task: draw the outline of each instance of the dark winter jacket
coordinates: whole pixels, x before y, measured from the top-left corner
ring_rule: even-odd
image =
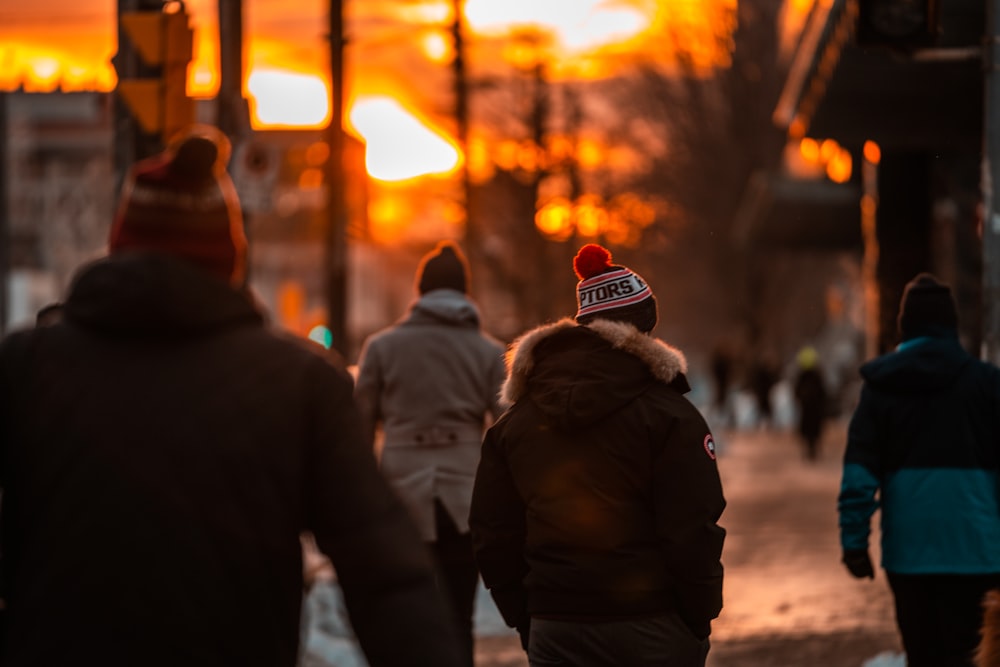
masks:
[[[801,435],[808,440],[816,440],[821,435],[827,408],[827,395],[824,379],[821,370],[814,365],[800,370],[795,379],[794,388],[794,394],[797,401],[799,410],[798,423],[798,430]]]
[[[969,574],[1000,573],[1000,499],[998,495],[998,468],[1000,464],[1000,369],[974,358],[953,337],[910,339],[897,350],[862,365],[861,374],[865,382],[849,428],[839,503],[841,540],[844,550],[867,549],[872,514],[881,506],[882,565],[888,571],[904,574]]]
[[[271,333],[244,294],[180,261],[151,256],[121,256],[98,262],[79,274],[64,308],[64,323],[8,336],[0,346],[0,481],[3,491],[2,524],[3,582],[8,610],[3,666],[39,665],[292,667],[296,662],[302,587],[301,533],[309,529],[335,566],[359,640],[372,665],[458,664],[450,630],[438,606],[432,572],[413,524],[378,472],[371,452],[363,443],[349,376],[307,345]]]
[[[508,625],[524,629],[530,615],[582,621],[624,619],[676,610],[698,636],[704,637],[721,608],[723,571],[720,560],[725,531],[716,523],[725,507],[711,433],[699,412],[686,398],[685,360],[680,352],[624,323],[597,320],[583,327],[568,319],[530,332],[514,344],[504,394],[514,404],[487,433],[475,486],[470,523],[482,575]]]

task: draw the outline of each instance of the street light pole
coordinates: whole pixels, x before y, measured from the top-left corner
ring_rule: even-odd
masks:
[[[249,121],[247,107],[243,98],[242,87],[244,73],[243,40],[243,11],[242,0],[218,0],[218,11],[220,58],[220,81],[216,112],[217,124],[220,130],[229,137],[235,147],[249,131]]]
[[[986,0],[987,30],[984,54],[984,105],[982,190],[983,196],[982,232],[983,254],[983,278],[982,291],[983,327],[982,358],[995,364],[1000,363],[1000,203],[997,198],[1000,193],[1000,0]]]
[[[10,178],[9,165],[13,162],[8,152],[9,148],[8,135],[9,131],[8,112],[9,94],[0,90],[0,337],[6,332],[9,314],[9,289],[11,262],[11,246],[10,219],[8,189]]]
[[[217,127],[229,138],[233,152],[229,159],[238,154],[236,150],[250,135],[249,109],[243,96],[244,60],[243,35],[243,7],[242,0],[218,0],[217,7],[218,13],[220,57],[219,61],[220,81],[215,110]],[[251,213],[244,207],[243,214],[243,224],[244,232],[251,243]],[[251,275],[251,267],[249,262],[244,278],[245,284],[249,282]]]
[[[472,213],[471,183],[469,161],[469,116],[468,93],[468,76],[466,70],[464,28],[464,0],[453,0],[453,14],[452,33],[454,53],[453,63],[454,97],[457,137],[464,158],[461,171],[463,204],[465,211],[465,241],[467,253],[478,255],[478,242],[476,238],[476,229]]]
[[[154,133],[144,132],[119,95],[114,95],[114,152],[115,176],[114,193],[116,197],[121,187],[126,172],[136,161],[156,154],[163,148],[161,139]],[[165,0],[117,0],[117,39],[118,49],[112,60],[119,81],[124,80],[158,76],[157,69],[143,62],[123,27],[120,16],[129,12],[162,11]]]
[[[332,346],[346,358],[350,352],[347,323],[347,224],[344,157],[345,139],[343,129],[344,95],[343,84],[344,62],[343,0],[329,0],[329,35],[331,91],[330,102],[331,115],[326,134],[326,141],[329,148],[329,157],[326,162],[327,214],[324,281],[327,311],[327,323],[332,335]]]

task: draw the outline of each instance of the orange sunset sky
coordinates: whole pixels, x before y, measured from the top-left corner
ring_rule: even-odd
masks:
[[[593,78],[608,75],[622,57],[639,53],[668,59],[671,33],[686,36],[699,63],[707,68],[726,64],[728,53],[718,45],[727,43],[737,0],[465,0],[470,70],[473,74],[514,66],[520,56],[505,37],[529,26],[545,36],[550,77]],[[390,144],[404,134],[424,147],[420,151],[445,166],[457,161],[448,117],[435,119],[420,110],[434,107],[440,115],[450,92],[451,45],[448,27],[452,17],[452,0],[345,0],[347,129],[371,142],[377,134]],[[36,91],[112,90],[117,79],[110,61],[117,48],[116,0],[0,0],[0,89]],[[328,0],[243,0],[246,88],[255,127],[316,127],[328,124],[328,53],[325,40]],[[214,97],[218,87],[217,0],[186,0],[195,34],[194,61],[189,69],[188,94],[197,97]],[[368,145],[370,154],[379,147]]]
[[[493,36],[520,26],[533,25],[552,32],[560,57],[577,58],[627,43],[634,49],[665,48],[664,29],[705,33],[701,41],[708,45],[736,0],[466,0],[466,18],[473,36]],[[116,49],[115,0],[5,0],[0,5],[0,88],[9,89],[22,85],[29,90],[110,90],[116,79],[110,60]],[[248,75],[264,71],[324,78],[327,58],[324,37],[328,4],[323,0],[243,0]],[[446,64],[451,56],[446,28],[451,18],[450,0],[346,0],[345,9],[349,45],[348,62],[362,74],[372,51],[400,49],[404,43],[417,47],[427,61]],[[189,83],[189,94],[210,98],[217,90],[217,0],[188,0],[186,4],[196,32],[196,50]],[[358,94],[379,94],[357,77]],[[703,53],[707,61],[718,59],[720,54]]]

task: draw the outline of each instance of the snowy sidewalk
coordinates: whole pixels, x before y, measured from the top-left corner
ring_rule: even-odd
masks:
[[[836,504],[846,435],[846,418],[827,424],[817,461],[805,461],[795,430],[788,428],[771,431],[749,430],[722,432],[719,467],[728,504],[721,523],[728,531],[722,560],[725,567],[724,609],[713,625],[713,645],[708,667],[753,667],[768,665],[799,667],[897,667],[900,658],[892,598],[883,571],[878,572],[874,581],[852,579],[841,563]],[[878,562],[877,537],[872,548],[873,561]]]
[[[306,601],[304,615],[305,653],[301,667],[366,667],[367,663],[354,640],[340,590],[333,581],[315,585]],[[509,637],[520,653],[520,644],[516,633],[506,626],[487,592],[481,585],[477,593],[474,631],[477,637]]]
[[[726,574],[723,612],[714,624],[708,667],[904,667],[895,628],[892,600],[883,572],[879,571],[874,581],[852,579],[841,565],[836,510],[845,423],[841,421],[831,424],[824,437],[818,462],[804,462],[794,432],[786,428],[771,432],[742,430],[717,433],[720,447],[719,465],[728,504],[721,523],[728,531],[723,557]],[[308,620],[303,667],[364,667],[365,661],[353,640],[340,594],[336,586],[318,584],[307,599]],[[516,633],[506,628],[488,594],[480,588],[475,622],[478,667],[527,667]],[[879,557],[877,548],[872,549],[873,560]]]

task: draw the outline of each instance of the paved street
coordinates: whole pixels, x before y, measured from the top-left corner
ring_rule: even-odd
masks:
[[[901,666],[890,597],[883,573],[879,572],[874,582],[852,580],[839,562],[836,503],[844,438],[844,423],[829,426],[818,462],[804,462],[793,433],[787,431],[771,432],[749,431],[721,432],[719,462],[728,504],[722,523],[729,531],[723,558],[726,570],[724,611],[714,625],[709,667],[848,667]],[[477,667],[526,667],[526,660],[515,635],[506,629],[486,594],[480,596],[477,617]],[[321,625],[310,633],[308,667],[361,665],[357,658],[349,658],[350,644],[330,636],[339,633],[329,614],[321,611]]]

